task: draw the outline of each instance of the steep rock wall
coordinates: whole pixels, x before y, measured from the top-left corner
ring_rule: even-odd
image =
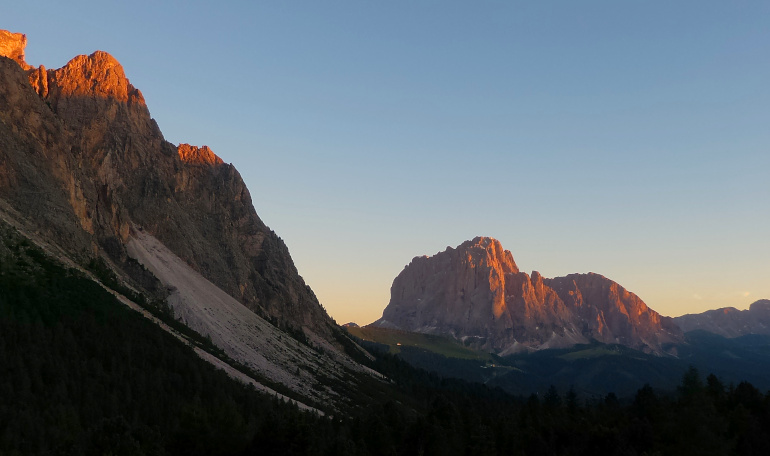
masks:
[[[450,248],[431,257],[416,257],[393,281],[390,302],[375,325],[419,332],[450,335],[480,348],[502,354],[525,350],[564,347],[587,342],[593,339],[608,343],[618,343],[648,352],[664,353],[668,344],[681,341],[682,333],[673,322],[649,308],[635,295],[614,282],[597,274],[578,274],[547,280],[536,271],[530,276],[517,268],[509,251],[503,249],[499,242],[491,238],[478,237],[455,248]]]
[[[127,263],[126,245],[131,238],[131,226],[138,225],[161,241],[199,273],[258,314],[280,326],[332,340],[336,326],[299,275],[283,241],[261,221],[253,207],[251,197],[239,173],[205,146],[174,145],[166,141],[149,111],[141,92],[130,83],[121,65],[110,54],[101,51],[75,57],[60,69],[30,68],[23,60],[24,39],[21,45],[17,34],[0,35],[0,48],[17,60],[0,57],[0,197],[81,261],[105,253],[116,265]]]

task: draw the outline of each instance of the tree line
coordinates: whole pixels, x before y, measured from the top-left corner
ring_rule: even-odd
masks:
[[[770,454],[770,396],[747,383],[726,386],[711,374],[704,379],[696,369],[688,370],[675,394],[662,394],[645,385],[631,398],[620,399],[614,395],[584,400],[573,392],[550,388],[546,394],[519,397],[479,384],[444,378],[412,367],[396,357],[379,352],[370,365],[393,380],[358,379],[359,404],[331,417],[305,412],[235,381],[201,360],[188,347],[115,300],[113,296],[87,278],[54,262],[8,227],[2,227],[0,247],[0,455],[62,454],[167,455],[495,455],[606,454],[610,455],[675,454]]]

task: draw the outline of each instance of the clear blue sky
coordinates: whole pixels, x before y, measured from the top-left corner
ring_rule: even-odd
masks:
[[[640,296],[650,307],[671,316],[725,306],[745,307],[770,293],[770,1],[456,1],[106,2],[102,1],[24,2],[1,0],[0,28],[28,34],[27,61],[55,69],[76,55],[104,49],[121,61],[131,82],[142,91],[167,140],[208,146],[242,172],[260,217],[286,241],[301,274],[336,321],[368,323],[378,318],[388,301],[390,283],[413,256],[435,253],[481,234],[498,238],[524,271],[540,270],[547,277],[590,271],[606,275]]]

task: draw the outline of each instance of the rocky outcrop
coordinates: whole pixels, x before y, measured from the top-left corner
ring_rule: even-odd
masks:
[[[545,284],[553,289],[581,324],[580,330],[591,338],[606,343],[617,343],[637,349],[653,348],[658,349],[663,346],[681,340],[681,332],[671,318],[662,316],[650,308],[636,295],[630,292],[615,282],[599,274],[589,273],[587,274],[576,274],[544,280]]]
[[[663,353],[667,345],[681,340],[681,332],[671,321],[649,308],[635,295],[614,282],[598,274],[578,274],[546,280],[536,271],[530,275],[519,271],[510,252],[503,249],[497,239],[478,237],[430,257],[416,257],[394,280],[391,290],[391,299],[381,318],[374,325],[418,332],[449,335],[476,347],[502,354],[525,350],[562,347],[588,342],[593,339],[608,343],[617,343],[648,352]]]
[[[17,62],[25,70],[31,67],[25,62],[25,50],[27,42],[26,35],[19,33],[14,33],[4,30],[0,30],[0,56],[5,56]]]
[[[178,147],[178,152],[180,159],[184,162],[189,164],[210,165],[219,165],[224,164],[223,160],[211,151],[211,149],[207,146],[198,147],[187,144],[180,144]]]
[[[753,302],[747,310],[740,310],[730,307],[711,310],[698,314],[689,314],[674,318],[673,321],[684,331],[702,330],[714,333],[724,337],[731,338],[752,334],[759,334],[770,335],[770,300],[764,299]]]
[[[506,275],[518,273],[518,269],[510,252],[503,250],[499,242],[490,238],[477,238],[454,249],[449,248],[442,254],[431,257],[416,257],[405,270],[395,279],[391,289],[392,299],[378,324],[382,326],[392,326],[413,331],[432,333],[447,333],[457,337],[475,338],[484,345],[494,329],[490,327],[490,316],[494,316],[493,322],[507,319],[505,296],[506,290]]]
[[[0,34],[0,53],[15,59],[0,58],[0,201],[27,218],[36,231],[55,241],[80,263],[96,255],[105,255],[137,288],[149,282],[132,274],[126,246],[136,226],[158,239],[196,271],[252,310],[280,327],[333,341],[336,326],[299,275],[283,241],[260,220],[252,205],[251,197],[239,173],[205,146],[174,145],[166,141],[148,109],[141,92],[130,83],[121,65],[110,54],[101,51],[75,57],[60,69],[31,68],[23,62],[24,35]]]

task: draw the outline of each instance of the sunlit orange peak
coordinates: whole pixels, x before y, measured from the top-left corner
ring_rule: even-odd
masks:
[[[178,153],[181,160],[188,163],[197,164],[211,164],[209,165],[224,164],[223,160],[219,157],[207,146],[198,147],[187,144],[180,144],[178,147]]]

